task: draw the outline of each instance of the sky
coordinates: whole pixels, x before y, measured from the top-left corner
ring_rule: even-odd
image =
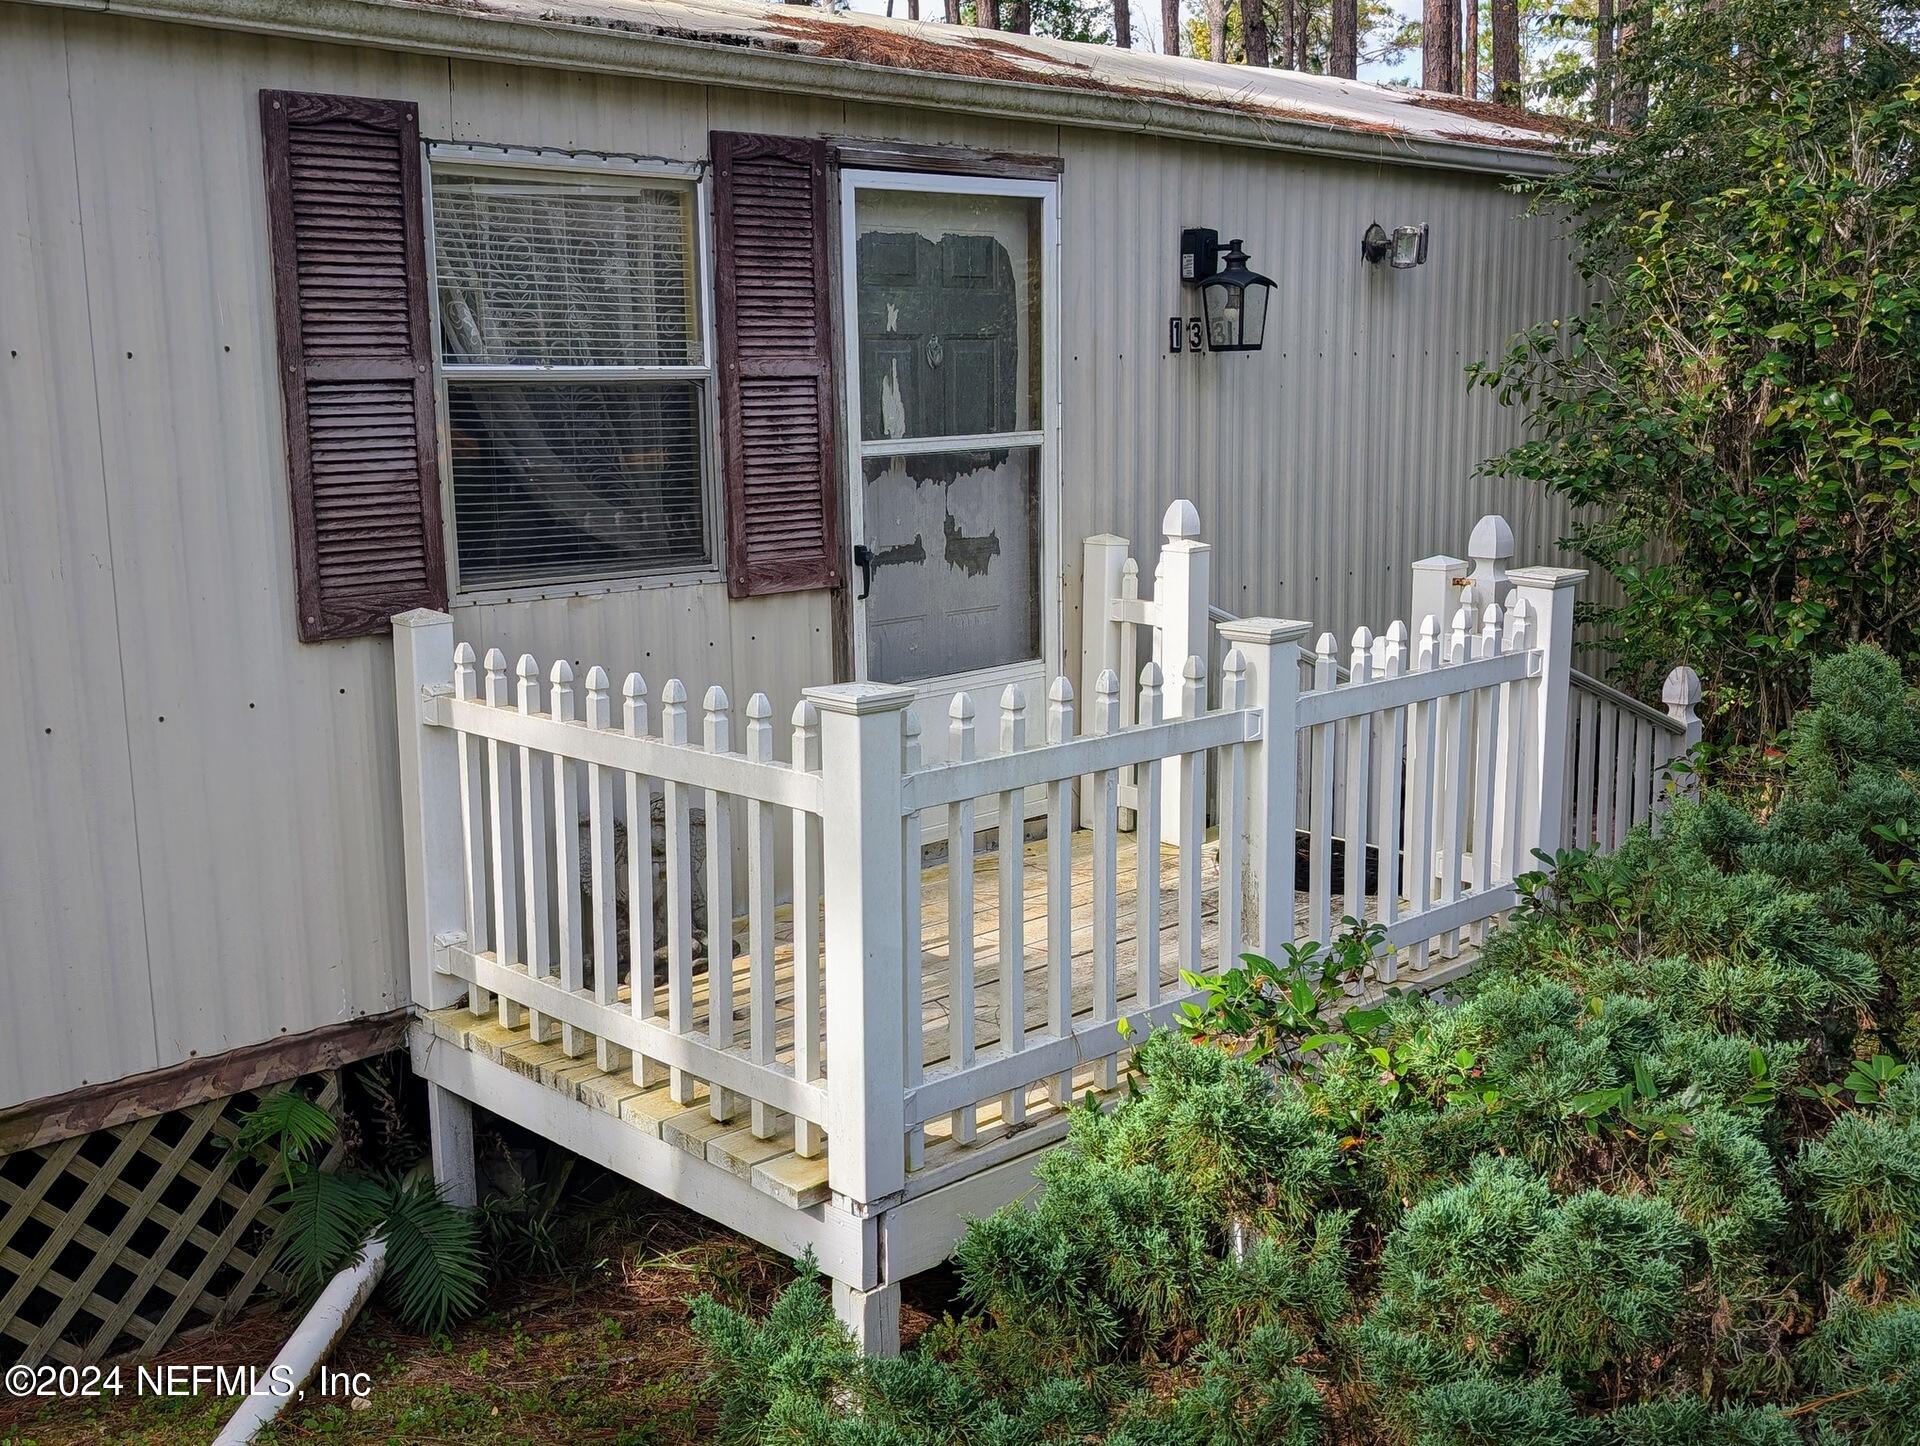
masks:
[[[1362,62],[1359,79],[1380,83],[1395,81],[1418,81],[1419,56],[1415,51],[1392,65]],[[1132,13],[1136,48],[1157,50],[1159,46],[1159,7],[1155,4],[1133,0]],[[1421,7],[1420,0],[1390,0],[1391,7],[1405,19],[1419,19]],[[848,0],[852,9],[885,14],[888,0]],[[940,14],[940,0],[922,0],[923,15]],[[906,12],[905,0],[895,0],[895,14],[904,16]]]

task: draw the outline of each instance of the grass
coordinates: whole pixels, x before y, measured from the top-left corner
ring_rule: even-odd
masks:
[[[562,1274],[501,1273],[480,1314],[439,1339],[414,1333],[377,1308],[364,1313],[328,1364],[334,1372],[366,1372],[372,1387],[360,1398],[319,1399],[311,1388],[260,1440],[275,1443],[363,1442],[454,1443],[553,1441],[655,1446],[706,1440],[712,1418],[699,1397],[706,1359],[686,1328],[688,1300],[704,1292],[758,1314],[793,1276],[788,1262],[660,1198],[635,1189],[622,1196],[617,1217]],[[237,1398],[139,1396],[129,1389],[118,1398],[0,1403],[0,1446],[44,1446],[136,1440],[160,1446],[205,1446],[233,1410]],[[158,1359],[160,1364],[267,1366],[298,1318],[297,1308],[253,1312],[222,1331],[181,1342]]]

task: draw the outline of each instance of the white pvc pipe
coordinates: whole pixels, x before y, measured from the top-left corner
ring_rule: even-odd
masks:
[[[369,1240],[358,1263],[335,1275],[274,1359],[260,1389],[248,1395],[217,1437],[213,1446],[246,1446],[291,1403],[346,1332],[379,1283],[386,1265],[387,1249],[385,1238]]]

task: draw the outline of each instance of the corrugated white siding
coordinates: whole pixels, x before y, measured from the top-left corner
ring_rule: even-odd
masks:
[[[1463,543],[1481,511],[1505,509],[1531,557],[1556,533],[1535,496],[1469,475],[1511,436],[1512,418],[1465,389],[1459,368],[1573,293],[1547,228],[1517,222],[1514,198],[1472,177],[1245,152],[947,115],[303,43],[0,3],[0,631],[10,686],[0,690],[1,1105],[396,1006],[405,970],[389,646],[380,641],[297,644],[255,94],[273,86],[416,99],[427,136],[702,158],[710,127],[931,140],[1063,155],[1065,584],[1076,598],[1079,537],[1103,529],[1133,536],[1150,570],[1158,516],[1173,495],[1194,496],[1217,551],[1218,599],[1232,611],[1292,613],[1344,631],[1404,608],[1406,560]],[[820,593],[733,603],[717,583],[455,608],[457,632],[474,643],[647,674],[771,695],[778,713],[834,668],[833,608]],[[1177,233],[1186,224],[1246,237],[1256,265],[1280,281],[1266,352],[1243,358],[1166,355],[1167,317],[1194,309],[1174,280]],[[1373,220],[1434,223],[1432,263],[1390,275],[1358,261],[1359,232]]]

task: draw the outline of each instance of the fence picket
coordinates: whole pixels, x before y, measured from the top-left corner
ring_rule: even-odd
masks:
[[[1137,767],[1136,854],[1136,967],[1135,998],[1142,1007],[1150,1007],[1158,1002],[1161,982],[1161,857],[1160,762],[1156,758]],[[1161,669],[1151,658],[1140,670],[1136,713],[1140,724],[1149,726],[1163,721]]]
[[[485,768],[482,740],[464,732],[457,735],[465,898],[465,924],[470,948],[479,953],[489,950],[487,819],[484,784]],[[455,697],[475,701],[478,693],[474,650],[470,644],[460,643],[455,649]],[[491,1009],[488,993],[476,985],[469,985],[468,1006],[471,1013],[484,1016]]]
[[[690,786],[670,776],[663,778],[664,848],[667,920],[667,1026],[674,1034],[685,1035],[693,1029],[693,936]],[[662,742],[684,749],[690,743],[685,687],[678,678],[669,678],[661,692]],[[675,1104],[691,1104],[694,1082],[683,1068],[674,1067],[669,1070],[669,1095]]]
[[[1003,1052],[1016,1053],[1025,1047],[1024,826],[1024,788],[1003,791],[997,796],[996,835],[997,924],[998,928],[1000,1041]],[[1016,755],[1026,748],[1026,697],[1019,685],[1010,683],[1001,696],[1000,749],[1003,756]],[[1025,1088],[1010,1090],[1002,1099],[1002,1118],[1009,1128],[1025,1122]]]
[[[751,1060],[769,1068],[774,1065],[776,1037],[775,912],[776,878],[774,806],[754,797],[746,803],[747,907],[749,973],[748,994],[748,1047]],[[772,709],[766,693],[754,692],[746,706],[745,755],[751,762],[773,764]],[[777,1111],[757,1098],[750,1105],[750,1127],[756,1139],[769,1139],[775,1132]]]
[[[955,1069],[965,1069],[975,1062],[975,947],[974,930],[975,802],[969,798],[949,805],[947,832],[948,852],[948,953],[951,1012],[949,1051]],[[957,693],[949,705],[949,759],[958,762],[970,761],[976,755],[975,706],[969,693]],[[954,1112],[952,1130],[956,1144],[972,1144],[977,1136],[977,1107],[971,1103]]]
[[[617,887],[615,868],[613,770],[598,763],[587,764],[589,870],[594,1000],[610,1010],[618,1005]],[[589,670],[586,680],[586,726],[597,731],[610,731],[612,723],[608,673],[597,664]],[[595,1037],[596,1067],[610,1073],[627,1068],[629,1051],[603,1036]]]
[[[1450,694],[1447,703],[1443,745],[1446,774],[1443,804],[1440,888],[1438,901],[1442,906],[1459,900],[1463,883],[1463,855],[1469,843],[1468,822],[1472,711],[1470,694]],[[1472,660],[1478,648],[1471,630],[1473,614],[1466,606],[1456,612],[1448,642],[1446,663],[1455,666]],[[1459,956],[1460,931],[1457,927],[1445,931],[1442,941],[1442,956],[1450,960]]]
[[[1495,797],[1496,778],[1502,770],[1498,709],[1498,686],[1476,689],[1473,695],[1475,771],[1472,828],[1472,889],[1484,896],[1494,879]],[[1491,602],[1482,610],[1479,635],[1473,652],[1476,659],[1498,656],[1502,616],[1500,606]],[[1487,921],[1482,917],[1473,924],[1470,935],[1476,946],[1484,941]]]
[[[1332,936],[1331,901],[1331,851],[1335,789],[1335,722],[1316,725],[1311,732],[1308,767],[1309,789],[1309,828],[1308,935],[1316,943],[1326,943]],[[1325,692],[1337,687],[1336,640],[1328,631],[1318,638],[1314,667],[1314,692]]]
[[[518,849],[513,750],[489,736],[486,746],[489,787],[489,839],[494,892],[494,924],[492,937],[497,961],[505,966],[518,966],[522,958],[517,941],[520,924],[516,870]],[[504,654],[495,647],[484,656],[486,705],[503,709],[508,705]],[[498,997],[498,1021],[503,1028],[517,1029],[522,1021],[522,1007],[503,994]]]
[[[732,1049],[737,1043],[733,969],[732,796],[711,787],[704,791],[707,884],[708,1038],[715,1049]],[[730,700],[720,685],[712,685],[704,696],[703,743],[707,753],[731,754]],[[714,1082],[709,1087],[710,1115],[717,1121],[728,1121],[738,1112],[738,1100]]]
[[[1520,678],[1503,685],[1500,732],[1504,753],[1499,771],[1496,817],[1501,837],[1498,862],[1501,878],[1510,880],[1533,868],[1531,860],[1522,856],[1524,780],[1530,760],[1532,678]],[[1525,600],[1516,598],[1507,614],[1502,650],[1509,654],[1526,652],[1530,645],[1530,614]]]
[[[584,990],[583,940],[579,835],[580,822],[577,761],[557,753],[551,755],[552,845],[555,896],[553,902],[557,972],[563,989],[576,993]],[[550,716],[561,722],[575,722],[572,666],[563,659],[555,662],[550,673]],[[589,1039],[579,1030],[564,1021],[559,1025],[562,1049],[570,1058],[585,1055]]]
[[[1364,715],[1346,721],[1345,792],[1346,796],[1344,852],[1345,916],[1364,923],[1366,917],[1365,883],[1371,775],[1371,718]],[[1371,682],[1373,633],[1363,626],[1354,632],[1349,663],[1349,686]]]
[[[636,1018],[651,1021],[658,1017],[655,953],[652,806],[652,785],[647,776],[628,770],[625,780],[628,897],[627,902],[630,1009]],[[623,732],[629,738],[645,738],[649,733],[648,689],[643,677],[638,672],[627,674],[623,684]],[[636,1054],[633,1077],[636,1084],[646,1089],[658,1083],[663,1071],[659,1063]]]
[[[1182,969],[1199,974],[1206,968],[1202,929],[1203,907],[1202,857],[1204,845],[1206,816],[1206,752],[1183,752],[1178,761],[1181,817],[1176,825],[1179,839],[1178,882],[1179,957]],[[1184,664],[1180,692],[1181,718],[1199,718],[1207,712],[1206,665],[1198,655],[1190,655]]]
[[[1607,848],[1617,848],[1625,839],[1635,820],[1633,809],[1633,774],[1635,763],[1636,725],[1634,719],[1627,711],[1616,706],[1614,710],[1616,738],[1616,770],[1614,777],[1611,835],[1606,844]]]
[[[1074,814],[1073,779],[1057,777],[1048,784],[1047,819],[1047,916],[1048,920],[1047,1007],[1047,1031],[1050,1038],[1065,1038],[1070,1031],[1072,1018],[1072,862],[1071,831]],[[1067,677],[1058,676],[1050,688],[1046,731],[1049,745],[1064,744],[1074,736],[1073,691]],[[1050,1097],[1056,1108],[1066,1105],[1071,1097],[1071,1072],[1063,1072],[1050,1080]]]
[[[1117,770],[1107,769],[1093,775],[1092,867],[1093,871],[1092,966],[1093,1015],[1096,1021],[1112,1020],[1117,1014]],[[1119,685],[1116,673],[1109,668],[1098,675],[1090,729],[1096,735],[1110,735],[1120,727]],[[1098,1063],[1095,1074],[1100,1089],[1112,1088],[1116,1080],[1115,1062],[1110,1054]]]
[[[1246,744],[1229,744],[1221,753],[1218,778],[1218,939],[1219,969],[1233,968],[1242,953],[1242,901],[1246,897],[1244,812],[1247,798]],[[1248,688],[1246,656],[1237,648],[1230,648],[1222,662],[1222,710],[1237,712],[1246,709]]]
[[[1403,705],[1376,716],[1380,743],[1377,895],[1379,922],[1390,927],[1400,916],[1403,773],[1406,743],[1408,709]],[[1403,677],[1406,664],[1407,631],[1404,623],[1395,620],[1387,630],[1382,673],[1385,678]],[[1397,978],[1396,952],[1389,950],[1378,963],[1379,977],[1387,983]]]
[[[522,856],[522,879],[525,928],[522,957],[528,976],[543,979],[549,977],[550,878],[546,865],[546,778],[533,749],[522,745],[518,750],[520,805],[518,819]],[[516,665],[518,711],[525,717],[540,714],[540,675],[532,654],[522,654]],[[540,1012],[529,1007],[527,1017],[530,1037],[535,1044],[552,1041],[552,1022]]]
[[[1411,911],[1416,917],[1425,914],[1432,905],[1438,793],[1436,758],[1438,739],[1438,699],[1424,699],[1412,705],[1412,736],[1409,774],[1406,863]],[[1430,615],[1421,619],[1419,639],[1413,662],[1413,672],[1428,673],[1439,665],[1440,649],[1436,619]],[[1416,971],[1426,968],[1431,942],[1424,935],[1411,943],[1411,964]]]

